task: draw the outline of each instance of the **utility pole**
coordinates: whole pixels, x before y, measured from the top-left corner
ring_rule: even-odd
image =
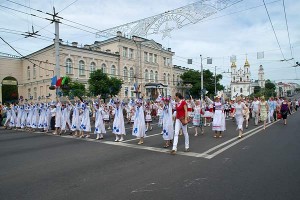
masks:
[[[200,92],[201,96],[201,102],[203,99],[203,86],[204,88],[203,83],[203,67],[202,60],[203,62],[202,57],[202,55],[200,55],[201,61],[201,94]]]
[[[56,63],[55,70],[55,74],[57,77],[57,81],[60,77],[60,70],[59,55],[59,20],[54,20],[55,28],[55,55]]]
[[[217,66],[215,66],[215,76],[214,74],[215,78],[215,95],[217,95],[216,82],[217,84],[216,79],[216,70]]]

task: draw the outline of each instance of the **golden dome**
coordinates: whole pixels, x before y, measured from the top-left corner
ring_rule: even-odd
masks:
[[[234,63],[233,61],[231,67],[236,67],[235,61]]]
[[[250,65],[247,59],[247,57],[244,65],[245,66],[251,67],[250,66]]]

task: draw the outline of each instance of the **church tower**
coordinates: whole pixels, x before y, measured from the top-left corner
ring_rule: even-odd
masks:
[[[244,65],[244,81],[246,82],[250,82],[251,78],[250,69],[250,65],[247,59],[247,57]]]
[[[233,83],[237,81],[237,73],[236,66],[235,62],[232,62],[231,69],[231,82],[233,82]]]
[[[263,66],[261,65],[259,66],[258,79],[258,83],[261,88],[264,88],[265,86],[264,71]]]

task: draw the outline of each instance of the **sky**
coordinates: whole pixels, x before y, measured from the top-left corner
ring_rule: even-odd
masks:
[[[259,66],[263,65],[265,72],[265,79],[278,82],[295,82],[300,84],[300,67],[294,67],[296,62],[300,62],[300,0],[264,0],[270,17],[269,19],[263,0],[243,0],[238,3],[227,8],[195,24],[191,24],[172,31],[169,36],[164,38],[162,34],[152,35],[146,37],[152,39],[175,52],[173,59],[173,64],[199,70],[201,65],[200,54],[204,58],[208,57],[212,58],[212,64],[206,64],[206,60],[203,61],[204,69],[214,70],[216,65],[217,73],[223,75],[222,84],[226,86],[230,84],[230,74],[225,72],[230,71],[231,64],[230,59],[231,55],[236,55],[236,63],[238,68],[243,67],[246,57],[250,63],[251,79],[256,80]],[[95,29],[91,29],[63,20],[60,26],[60,38],[65,42],[71,42],[76,41],[80,44],[91,44],[98,40],[103,40],[108,38],[95,38],[95,32],[149,17],[193,3],[198,0],[113,0],[8,0],[0,0],[0,36],[19,52],[23,55],[27,55],[53,43],[54,33],[54,25],[44,18],[51,18],[51,16],[31,9],[37,9],[44,12],[52,13],[54,7],[64,19],[86,25]],[[0,39],[0,53],[18,54]],[[22,34],[33,29],[42,35],[37,38],[25,38]],[[257,59],[257,52],[264,52],[264,59]],[[42,18],[30,16],[24,13],[32,13]],[[188,58],[193,59],[193,64],[187,64]],[[172,21],[168,24],[172,27]],[[18,12],[10,9],[22,11]],[[285,6],[285,13],[283,3]]]

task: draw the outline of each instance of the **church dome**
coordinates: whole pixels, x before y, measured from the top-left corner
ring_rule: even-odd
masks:
[[[250,66],[250,65],[247,59],[247,57],[244,65],[245,66],[251,67]]]

